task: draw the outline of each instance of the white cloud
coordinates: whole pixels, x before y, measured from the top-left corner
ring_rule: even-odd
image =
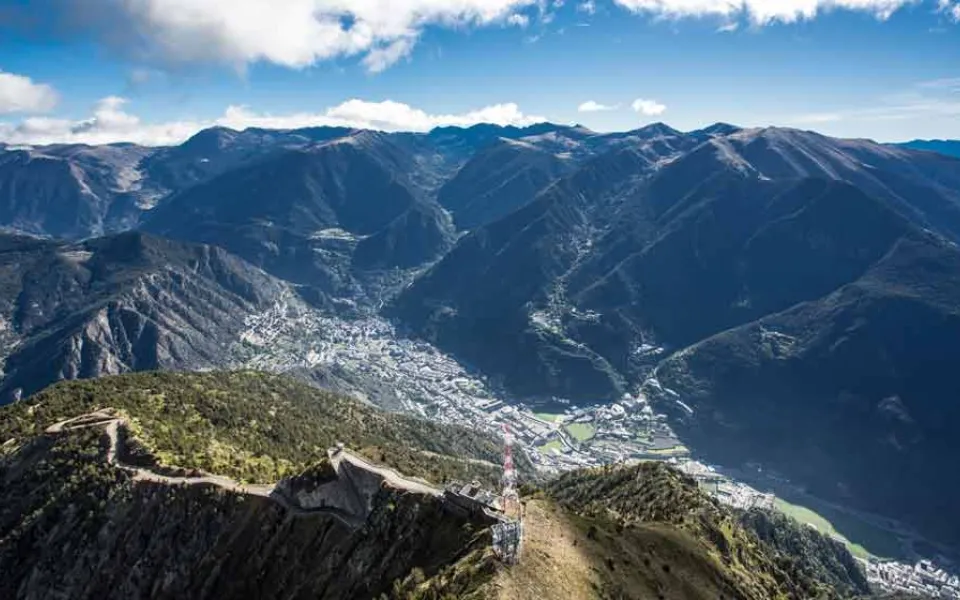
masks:
[[[415,44],[415,40],[411,38],[400,38],[386,45],[370,50],[362,61],[365,67],[372,73],[378,73],[385,70],[400,60],[409,56],[413,49]]]
[[[529,17],[526,15],[518,13],[515,13],[510,15],[507,19],[507,23],[511,25],[523,28],[527,27],[529,24]]]
[[[577,10],[586,14],[591,15],[595,14],[597,9],[596,4],[594,0],[586,0],[577,5]]]
[[[767,24],[775,21],[788,23],[815,18],[820,12],[836,9],[867,12],[881,19],[885,19],[904,6],[916,3],[921,0],[614,0],[615,3],[633,12],[646,13],[671,18],[717,16],[729,19],[745,13],[754,24]]]
[[[732,21],[719,26],[716,30],[717,33],[731,33],[736,32],[739,28],[739,23],[735,21]]]
[[[610,111],[618,109],[620,105],[606,105],[590,100],[579,105],[578,110],[580,112],[597,112]]]
[[[221,117],[208,120],[189,120],[160,123],[145,123],[138,117],[125,111],[126,100],[118,97],[107,97],[98,102],[91,117],[80,121],[38,117],[28,118],[15,125],[0,123],[0,141],[15,144],[81,143],[96,144],[131,142],[146,145],[168,145],[180,143],[201,129],[218,125],[240,130],[249,127],[288,129],[313,126],[338,126],[376,129],[388,131],[426,131],[439,126],[469,126],[480,122],[504,125],[524,126],[547,120],[542,117],[524,114],[515,103],[498,104],[459,114],[431,114],[402,103],[391,101],[374,102],[352,99],[317,113],[306,112],[282,115],[259,113],[242,106],[229,106]]]
[[[46,112],[54,108],[58,101],[58,95],[50,85],[34,83],[30,78],[20,75],[0,71],[0,113],[35,113]]]
[[[541,3],[537,0],[303,0],[102,0],[107,6],[92,14],[80,0],[67,0],[73,2],[86,20],[94,19],[104,39],[115,43],[122,39],[141,59],[167,63],[225,63],[241,69],[252,63],[267,62],[291,68],[304,68],[322,61],[343,57],[366,56],[363,62],[370,69],[383,68],[410,53],[423,31],[432,26],[453,28],[480,27],[524,18],[518,11]]]
[[[954,2],[951,0],[939,0],[938,5],[939,11],[945,14],[955,22],[960,23],[960,1]]]
[[[663,114],[668,108],[664,105],[654,100],[639,98],[632,103],[631,108],[636,112],[646,116],[657,116]]]

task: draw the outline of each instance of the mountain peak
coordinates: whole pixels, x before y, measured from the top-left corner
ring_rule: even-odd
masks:
[[[679,131],[662,122],[654,122],[633,131],[631,133],[645,137],[674,137],[684,135]]]
[[[733,134],[743,130],[738,126],[723,122],[718,122],[709,126],[696,130],[690,132],[691,135],[697,135],[713,137],[714,136],[724,136]]]
[[[221,149],[235,139],[241,133],[237,131],[223,126],[217,126],[204,129],[195,134],[182,144],[180,148],[198,152],[214,152]]]

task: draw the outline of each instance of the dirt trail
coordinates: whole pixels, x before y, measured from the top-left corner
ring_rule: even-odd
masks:
[[[110,441],[106,456],[107,463],[131,473],[134,481],[155,483],[174,486],[181,485],[212,485],[237,494],[268,498],[280,504],[290,512],[300,516],[327,514],[337,518],[352,528],[360,527],[365,520],[365,515],[351,514],[341,509],[329,507],[304,508],[292,502],[273,485],[250,485],[241,483],[227,477],[209,474],[193,477],[166,476],[144,468],[121,463],[119,459],[121,455],[119,429],[127,426],[127,422],[113,409],[109,408],[64,420],[50,426],[44,431],[49,435],[56,435],[75,430],[94,427],[103,428]],[[403,491],[439,497],[442,492],[423,481],[407,478],[391,469],[374,465],[346,450],[330,451],[330,459],[337,473],[341,473],[340,465],[344,460],[358,468],[374,473],[382,478],[387,485]],[[347,482],[354,494],[358,493],[347,476]],[[356,506],[364,506],[358,497]]]
[[[493,582],[494,597],[504,600],[515,600],[525,598],[548,598],[560,600],[580,600],[596,597],[596,591],[599,581],[594,568],[594,560],[587,555],[578,540],[579,534],[566,516],[551,503],[543,500],[531,500],[526,503],[524,517],[524,543],[520,562],[508,568],[501,569]]]
[[[335,470],[339,473],[341,461],[345,460],[357,467],[374,473],[382,477],[389,486],[399,490],[426,495],[437,496],[442,496],[442,491],[429,485],[424,481],[406,477],[389,468],[371,464],[364,459],[346,450],[341,450],[330,453],[330,458]]]
[[[246,485],[226,477],[211,475],[195,477],[175,477],[162,475],[144,468],[123,464],[117,459],[120,454],[119,428],[127,425],[126,421],[120,417],[111,409],[104,409],[89,414],[65,420],[52,425],[44,431],[48,434],[56,435],[68,431],[94,427],[102,427],[109,439],[106,459],[109,464],[132,473],[134,481],[144,481],[172,485],[213,485],[236,493],[266,497],[270,497],[274,487],[270,485]]]

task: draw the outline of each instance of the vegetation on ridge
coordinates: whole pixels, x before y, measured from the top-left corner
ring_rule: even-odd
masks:
[[[496,437],[459,427],[447,426],[400,415],[382,412],[359,401],[315,388],[286,377],[256,372],[214,372],[206,373],[142,373],[57,384],[23,402],[0,410],[0,451],[7,454],[58,421],[110,406],[126,414],[134,439],[162,465],[201,470],[250,482],[273,482],[302,471],[310,465],[326,458],[326,449],[340,442],[400,471],[439,483],[452,479],[479,479],[491,482],[499,477],[500,442]]]

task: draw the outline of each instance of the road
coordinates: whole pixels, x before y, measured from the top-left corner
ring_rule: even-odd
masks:
[[[124,464],[120,460],[121,453],[119,431],[121,427],[127,427],[127,422],[112,409],[108,408],[58,422],[48,427],[44,432],[49,435],[60,435],[65,432],[94,427],[102,428],[110,440],[105,460],[108,464],[131,473],[134,481],[154,483],[173,486],[184,485],[211,485],[238,494],[267,498],[278,503],[290,512],[298,516],[321,514],[333,516],[351,528],[362,527],[367,515],[353,514],[342,509],[331,507],[303,508],[292,501],[279,491],[275,485],[254,485],[244,484],[227,477],[209,474],[193,477],[178,477],[163,475],[145,468]],[[331,463],[339,476],[342,462],[346,461],[358,468],[371,472],[379,476],[385,484],[398,490],[437,497],[442,496],[442,491],[429,485],[424,481],[408,478],[388,468],[374,465],[345,449],[329,452]],[[346,483],[356,496],[352,481],[345,477]]]
[[[252,485],[242,484],[230,478],[213,475],[205,475],[197,477],[181,477],[165,476],[144,468],[123,464],[119,460],[120,451],[119,428],[127,425],[125,420],[117,415],[110,408],[65,420],[52,425],[45,430],[46,433],[56,435],[68,431],[102,426],[109,439],[106,459],[108,464],[132,473],[134,481],[142,481],[173,485],[213,485],[237,493],[270,498],[274,485]]]
[[[424,481],[406,477],[389,468],[374,465],[347,450],[330,451],[330,458],[335,470],[340,473],[340,462],[345,460],[357,467],[377,474],[391,487],[403,491],[438,497],[443,495],[442,491],[429,485]]]

